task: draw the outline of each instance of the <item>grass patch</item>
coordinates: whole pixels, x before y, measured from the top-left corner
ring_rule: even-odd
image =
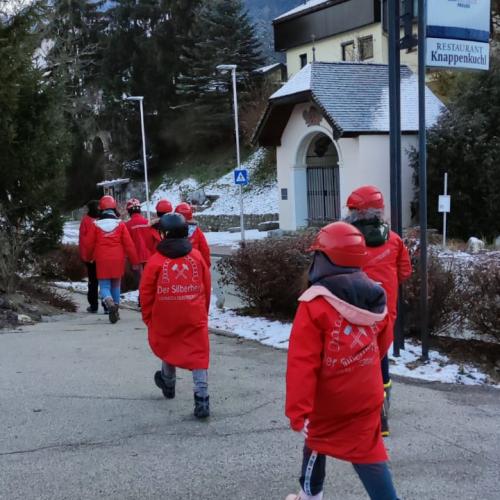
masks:
[[[236,156],[234,144],[216,147],[210,151],[191,152],[187,155],[173,157],[171,161],[155,171],[150,182],[154,190],[163,182],[165,177],[169,180],[180,181],[189,177],[193,178],[202,184],[219,178],[231,170],[236,167]],[[241,151],[242,163],[246,160],[252,152],[251,148],[242,147]]]

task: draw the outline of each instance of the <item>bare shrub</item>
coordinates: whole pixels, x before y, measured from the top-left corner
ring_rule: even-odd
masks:
[[[495,253],[490,257],[476,263],[471,266],[465,276],[465,299],[462,304],[469,324],[477,333],[488,337],[493,336],[500,342],[500,253]]]
[[[87,275],[86,267],[80,258],[78,247],[77,245],[70,245],[64,244],[44,255],[39,260],[40,275],[45,278],[50,279],[54,279],[76,281],[82,281]]]
[[[297,306],[297,300],[304,287],[303,276],[310,262],[310,257],[306,251],[313,239],[315,232],[305,232],[298,235],[287,237],[267,239],[248,243],[232,255],[221,260],[218,265],[222,284],[232,284],[236,286],[239,296],[251,310],[250,312],[272,318],[287,319],[293,319]]]
[[[434,251],[430,250],[428,254],[428,328],[431,333],[435,333],[453,323],[461,322],[463,318],[463,311],[460,306],[463,300],[463,288],[457,285],[456,277],[457,269],[456,263],[452,260],[442,261]],[[403,306],[405,329],[410,336],[420,336],[420,321],[421,317],[420,306],[421,281],[419,272],[420,250],[419,239],[414,236],[405,239],[405,243],[409,249],[414,272],[409,280],[403,286]]]

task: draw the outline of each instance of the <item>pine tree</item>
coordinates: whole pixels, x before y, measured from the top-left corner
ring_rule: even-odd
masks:
[[[185,71],[178,79],[178,93],[186,104],[186,112],[183,117],[185,129],[189,131],[190,137],[186,144],[187,147],[212,144],[226,140],[232,132],[231,87],[230,78],[217,73],[216,68],[218,64],[237,64],[238,92],[241,102],[245,97],[245,91],[248,87],[251,71],[263,63],[259,49],[259,44],[248,16],[240,0],[205,0],[197,11],[190,35],[191,45],[186,48],[182,57]]]

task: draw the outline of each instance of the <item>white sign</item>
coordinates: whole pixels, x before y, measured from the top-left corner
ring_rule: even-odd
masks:
[[[426,62],[427,66],[451,69],[460,68],[489,70],[490,7],[490,0],[427,0],[427,43]]]
[[[438,208],[438,212],[443,213],[450,213],[451,209],[451,197],[448,195],[439,195]]]

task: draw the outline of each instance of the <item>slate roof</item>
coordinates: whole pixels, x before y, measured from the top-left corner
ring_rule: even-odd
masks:
[[[381,64],[343,63],[319,63],[310,64],[296,75],[280,89],[270,97],[271,101],[301,91],[307,88],[333,121],[345,132],[363,132],[389,131],[389,89],[388,66]],[[407,66],[401,66],[401,95],[402,131],[418,131],[418,77]],[[442,108],[442,102],[427,88],[426,93],[426,119],[428,127],[434,124]]]

